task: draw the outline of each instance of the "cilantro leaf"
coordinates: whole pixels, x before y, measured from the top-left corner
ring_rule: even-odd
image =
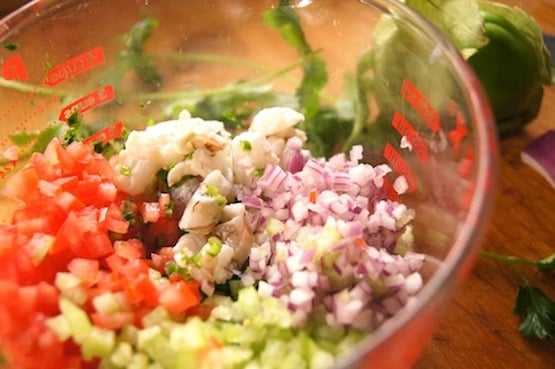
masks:
[[[9,51],[15,51],[19,48],[19,44],[10,42],[4,44],[4,48]]]
[[[318,136],[316,128],[318,122],[316,118],[319,114],[320,108],[320,95],[328,80],[328,74],[325,63],[310,46],[305,37],[302,27],[300,18],[291,5],[288,0],[280,0],[278,7],[264,13],[263,17],[265,22],[268,26],[279,30],[282,36],[290,45],[294,47],[303,58],[303,77],[300,84],[297,89],[296,95],[299,100],[299,105],[306,119],[301,124],[301,128],[306,132],[309,138],[309,142],[312,146],[311,151],[317,155],[324,154],[324,144],[325,138]]]
[[[83,115],[78,111],[74,111],[69,118],[67,122],[67,129],[64,136],[64,143],[68,144],[75,141],[81,141],[90,135],[90,132],[86,128],[83,121]]]
[[[537,261],[537,267],[539,271],[544,271],[555,270],[555,253]]]
[[[484,28],[479,6],[477,0],[462,1],[456,0],[404,0],[405,3],[420,13],[430,21],[440,28],[444,33],[454,44],[460,50],[467,55],[484,46],[488,41]]]
[[[19,158],[22,159],[28,158],[33,152],[42,152],[53,138],[60,136],[63,131],[63,128],[61,124],[50,125],[38,132],[28,132],[22,131],[9,136],[10,141],[20,148],[26,149],[20,154]],[[0,160],[0,164],[4,164],[5,160]]]
[[[38,133],[34,132],[30,132],[22,131],[14,134],[9,137],[12,143],[19,147],[23,147],[32,142],[37,138],[38,134]]]
[[[528,285],[519,285],[518,291],[513,312],[521,317],[521,323],[519,327],[520,333],[524,336],[536,337],[540,339],[551,338],[555,338],[555,301],[551,300],[540,288]]]
[[[162,81],[161,75],[145,54],[145,46],[146,42],[151,36],[153,31],[159,24],[157,19],[150,17],[145,17],[143,20],[134,25],[125,37],[125,43],[128,49],[121,53],[121,58],[133,68],[141,81],[153,87],[158,87]]]

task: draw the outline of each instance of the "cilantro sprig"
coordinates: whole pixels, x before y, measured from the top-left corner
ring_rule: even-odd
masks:
[[[157,19],[150,17],[145,17],[144,19],[133,26],[124,39],[127,49],[122,52],[120,57],[124,63],[134,69],[137,75],[141,81],[153,87],[157,87],[162,83],[162,78],[157,68],[153,65],[151,60],[145,52],[146,48],[145,45],[147,40],[151,37],[154,30],[159,24]]]
[[[513,312],[520,317],[521,321],[519,327],[519,331],[522,336],[529,337],[534,337],[540,339],[555,339],[555,300],[547,295],[540,287],[530,284],[525,280],[523,284],[518,285]],[[529,266],[534,268],[539,272],[546,272],[555,270],[555,253],[540,259],[532,260],[510,255],[505,255],[487,251],[482,251],[481,256],[516,266]]]
[[[517,295],[513,312],[521,317],[521,323],[519,327],[519,331],[523,336],[536,337],[540,339],[550,338],[555,340],[555,301],[546,295],[539,287],[527,284],[518,286]]]
[[[305,36],[299,16],[288,0],[280,0],[278,7],[264,13],[264,21],[268,26],[279,30],[284,40],[290,44],[299,54],[302,58],[303,77],[296,91],[300,109],[306,118],[299,127],[307,133],[308,142],[311,152],[318,156],[322,155],[327,156],[331,154],[335,148],[336,144],[348,136],[352,126],[352,120],[346,121],[341,119],[341,115],[334,109],[324,106],[321,102],[322,92],[328,81],[328,73],[325,61],[319,56],[317,51],[312,48]]]

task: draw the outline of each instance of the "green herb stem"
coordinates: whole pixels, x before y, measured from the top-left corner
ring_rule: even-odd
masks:
[[[239,91],[243,88],[247,89],[258,86],[263,86],[269,82],[287,74],[302,65],[304,59],[301,59],[286,67],[268,74],[259,78],[245,82],[233,83],[219,88],[200,90],[177,91],[127,94],[120,96],[124,99],[144,101],[144,100],[155,101],[200,98],[231,93]]]
[[[522,258],[515,256],[501,254],[484,250],[479,254],[483,257],[502,262],[507,264],[516,265],[525,265],[538,267],[542,263],[537,260],[531,260]]]
[[[162,54],[151,54],[150,59],[155,60],[185,61],[199,62],[230,65],[247,69],[249,69],[266,73],[270,72],[270,70],[258,64],[251,63],[244,59],[230,56],[223,56],[214,54],[198,53],[166,53]]]
[[[0,87],[5,87],[12,90],[24,93],[31,93],[36,95],[40,95],[49,96],[56,95],[61,98],[65,98],[68,94],[68,93],[49,87],[36,85],[15,80],[8,80],[0,77]]]

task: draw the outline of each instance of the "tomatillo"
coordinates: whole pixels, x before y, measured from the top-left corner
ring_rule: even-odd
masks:
[[[479,6],[482,17],[485,34],[488,39],[487,44],[476,51],[468,60],[484,87],[495,115],[499,133],[502,136],[517,132],[536,117],[539,111],[543,96],[543,85],[551,82],[550,57],[542,41],[541,32],[533,20],[518,8],[511,8],[502,4],[485,1],[480,1]]]

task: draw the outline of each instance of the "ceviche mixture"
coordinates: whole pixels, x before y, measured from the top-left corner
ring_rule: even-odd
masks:
[[[109,158],[95,152],[93,144],[75,140],[69,143],[54,137],[44,152],[32,154],[26,166],[13,175],[2,189],[3,195],[21,200],[22,204],[14,213],[12,224],[0,226],[0,345],[10,368],[296,368],[326,368],[415,298],[423,283],[420,271],[425,256],[411,251],[414,210],[386,196],[384,177],[392,170],[386,165],[362,164],[362,147],[354,146],[348,154],[338,154],[328,159],[314,157],[303,147],[307,135],[296,127],[305,117],[291,108],[271,107],[257,112],[244,133],[232,134],[219,122],[192,117],[184,110],[178,119],[150,125],[146,129],[128,132],[122,149]],[[403,176],[391,185],[400,194],[407,188]]]

